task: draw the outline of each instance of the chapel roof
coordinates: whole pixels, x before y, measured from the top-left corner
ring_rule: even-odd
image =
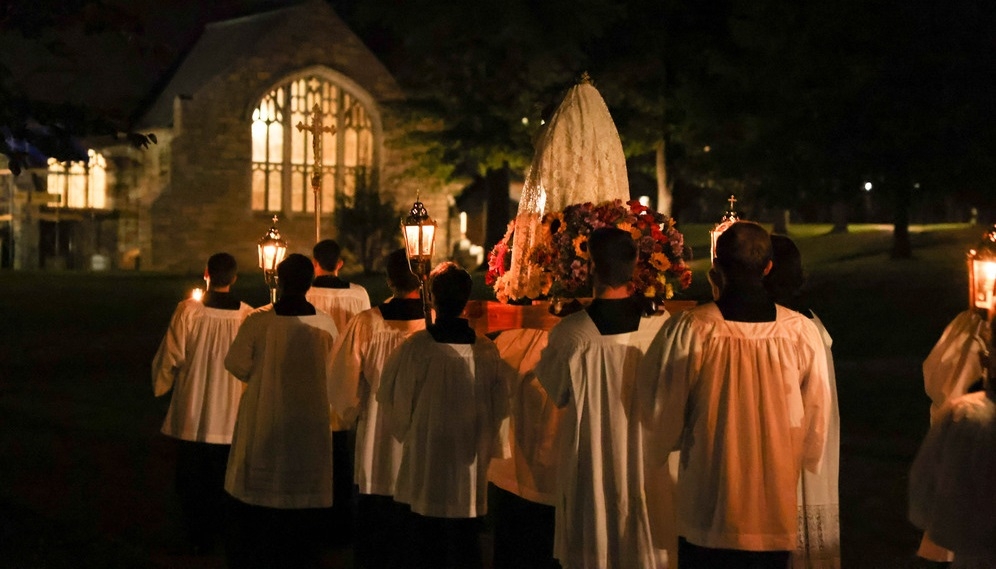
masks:
[[[188,96],[229,67],[253,47],[259,39],[275,26],[285,20],[292,7],[208,24],[202,34],[169,81],[137,123],[138,128],[170,126],[173,120],[173,102],[176,97]]]

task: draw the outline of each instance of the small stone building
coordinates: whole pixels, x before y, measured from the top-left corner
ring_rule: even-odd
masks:
[[[422,200],[440,227],[436,250],[442,258],[457,235],[448,235],[452,188],[430,191],[434,182],[404,177],[408,156],[390,141],[406,135],[388,111],[388,104],[404,96],[391,74],[324,1],[311,0],[286,8],[210,24],[157,94],[148,97],[135,125],[136,132],[155,134],[157,143],[141,150],[121,142],[81,141],[89,158],[81,162],[40,164],[16,177],[0,172],[0,213],[7,213],[6,233],[0,239],[0,250],[13,268],[129,269],[198,272],[211,252],[230,251],[244,267],[256,266],[256,243],[278,215],[277,226],[293,252],[309,254],[315,239],[315,201],[311,182],[316,163],[311,125],[316,104],[323,124],[335,130],[321,134],[321,238],[336,238],[333,214],[337,195],[351,196],[359,186],[392,193],[400,209],[408,209],[420,188]]]

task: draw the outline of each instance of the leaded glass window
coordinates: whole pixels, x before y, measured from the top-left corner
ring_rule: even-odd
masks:
[[[335,127],[335,133],[323,133],[321,163],[322,192],[321,207],[324,214],[334,210],[336,194],[351,195],[355,192],[357,172],[372,170],[374,163],[374,130],[369,109],[353,94],[330,80],[313,75],[289,81],[274,89],[261,100],[252,115],[252,189],[251,206],[254,211],[279,212],[314,212],[315,202],[311,181],[315,164],[312,133],[297,126],[311,124],[313,107],[317,104],[322,112],[324,125]]]
[[[106,160],[102,154],[90,149],[87,162],[80,161],[60,162],[53,158],[48,160],[47,192],[60,195],[59,206],[64,207],[82,209],[90,208],[97,209],[104,209],[108,207],[107,201]]]

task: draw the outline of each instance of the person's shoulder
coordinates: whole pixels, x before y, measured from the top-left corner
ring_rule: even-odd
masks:
[[[589,328],[594,327],[594,323],[586,310],[580,310],[560,319],[551,329],[551,335],[558,337],[572,335],[583,335],[587,332],[590,332]]]
[[[271,317],[275,314],[272,303],[250,310],[244,322],[257,321],[261,321]]]

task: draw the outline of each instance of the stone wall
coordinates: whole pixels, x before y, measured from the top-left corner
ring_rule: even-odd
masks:
[[[225,250],[236,256],[241,266],[256,266],[256,243],[271,223],[271,214],[251,211],[251,113],[263,95],[289,77],[307,70],[331,70],[349,78],[379,104],[402,96],[391,75],[324,2],[311,2],[287,10],[288,15],[224,72],[209,80],[187,98],[178,99],[174,108],[173,138],[169,144],[169,178],[158,195],[146,166],[145,191],[157,196],[149,209],[150,247],[142,247],[142,268],[184,272],[200,271],[206,257],[215,252]],[[400,206],[409,208],[417,187],[428,187],[428,182],[398,178],[408,157],[382,143],[375,151],[380,153],[382,191],[393,191]],[[290,252],[309,254],[314,241],[314,213],[282,213],[277,227],[290,245]],[[442,224],[448,214],[447,197],[441,190],[435,198],[422,193],[432,215]],[[331,214],[324,215],[322,225],[322,237],[336,237]],[[381,123],[393,125],[380,107]],[[400,133],[385,131],[382,141]]]

